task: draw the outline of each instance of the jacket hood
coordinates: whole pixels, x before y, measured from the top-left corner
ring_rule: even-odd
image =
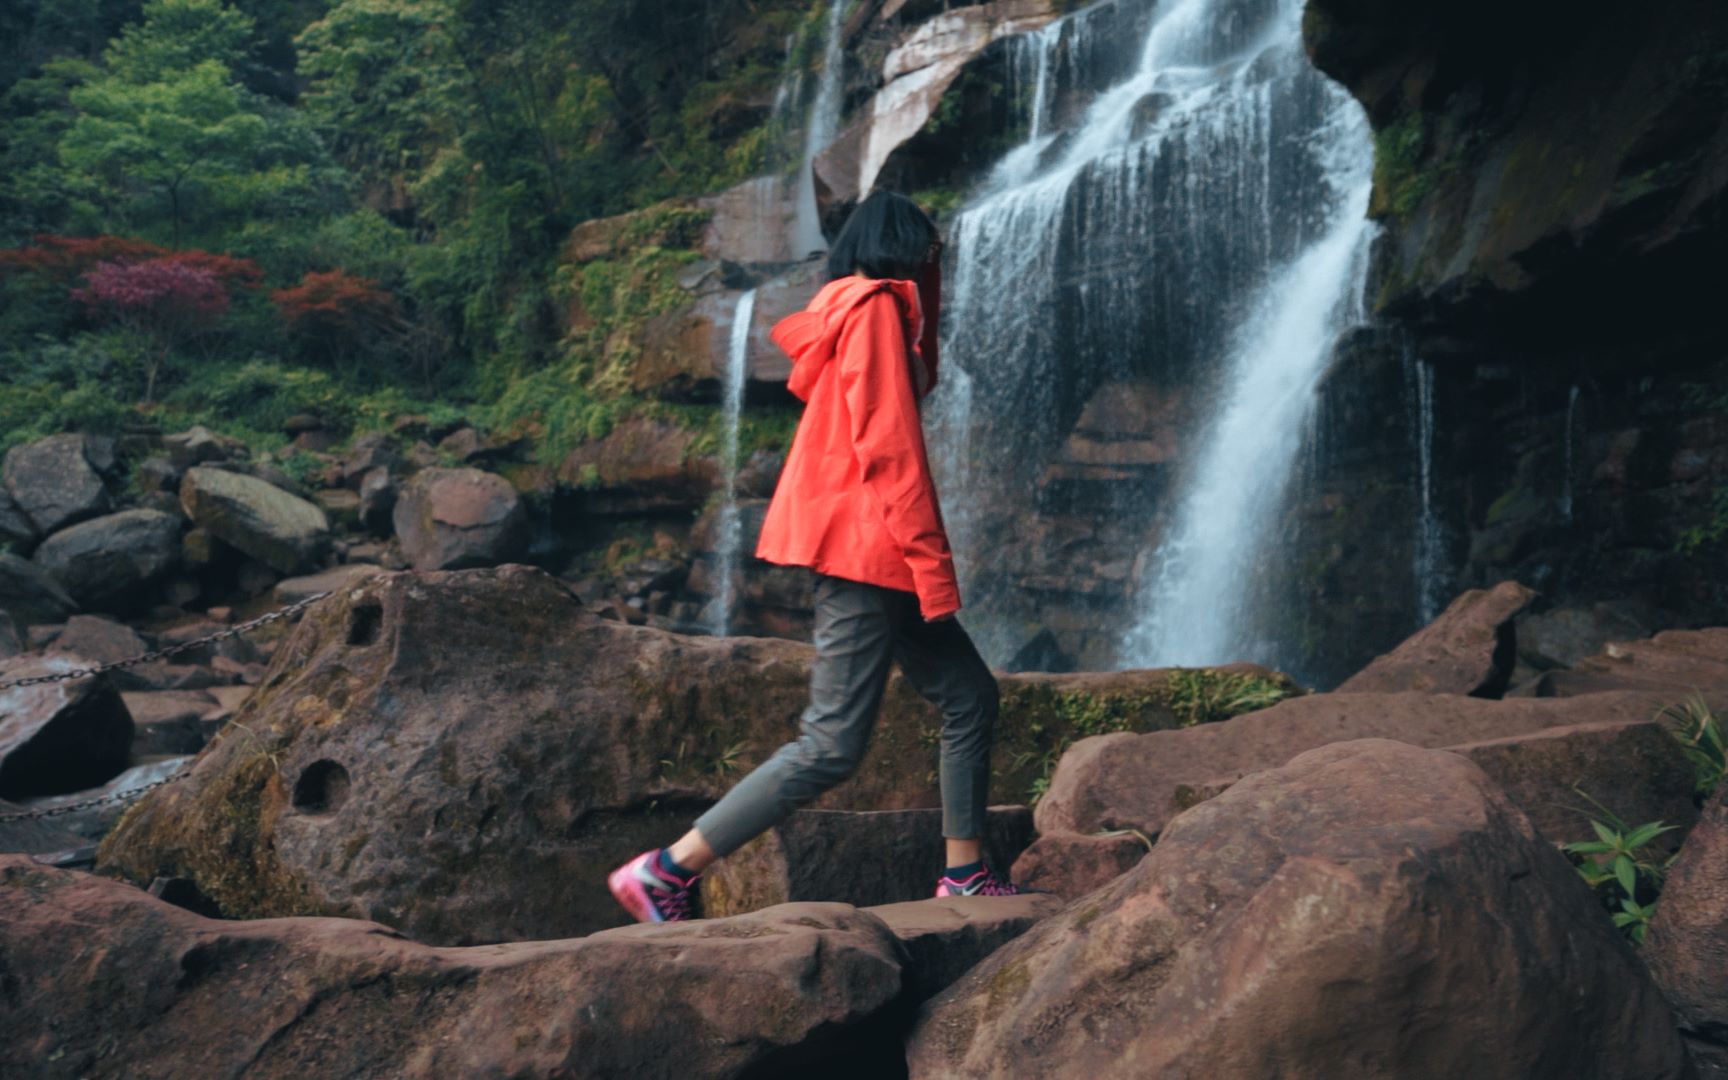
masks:
[[[934,386],[934,372],[916,344],[923,337],[923,315],[916,281],[897,279],[874,279],[853,275],[824,284],[804,310],[781,319],[771,330],[771,339],[793,360],[793,370],[787,382],[788,389],[801,400],[807,401],[820,376],[835,355],[847,316],[858,304],[879,290],[894,293],[910,325],[909,346],[917,395],[922,399]]]

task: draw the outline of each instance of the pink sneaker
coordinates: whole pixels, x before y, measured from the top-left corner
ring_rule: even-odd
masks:
[[[999,877],[988,865],[961,881],[957,881],[944,875],[939,881],[935,894],[936,898],[963,896],[999,896],[1020,895],[1022,891],[1008,880]]]
[[[639,922],[655,923],[687,920],[691,918],[693,892],[701,874],[682,879],[666,873],[658,866],[658,849],[653,849],[634,858],[614,870],[608,877],[609,888],[616,901]]]

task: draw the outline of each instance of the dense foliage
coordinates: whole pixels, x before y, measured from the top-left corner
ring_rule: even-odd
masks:
[[[615,380],[620,321],[650,314],[665,295],[656,289],[689,252],[650,242],[589,267],[560,266],[560,250],[575,224],[739,182],[763,166],[773,136],[770,103],[782,71],[811,52],[798,35],[817,24],[821,7],[765,0],[17,0],[0,12],[0,448],[57,429],[198,421],[267,439],[278,402],[235,400],[237,384],[266,397],[317,383],[343,402],[390,401],[421,411],[446,406],[562,444],[606,426],[594,421],[630,404]],[[562,316],[575,294],[599,316],[575,331]],[[355,423],[386,409],[349,410]]]

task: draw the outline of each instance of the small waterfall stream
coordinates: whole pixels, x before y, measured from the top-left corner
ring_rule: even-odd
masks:
[[[834,139],[839,123],[841,107],[840,89],[844,63],[842,30],[842,21],[848,5],[847,0],[830,0],[825,34],[822,69],[806,122],[803,150],[794,192],[795,208],[791,252],[798,258],[813,252],[826,250],[827,244],[821,229],[815,195],[812,162]]]
[[[717,524],[718,538],[716,546],[714,571],[717,588],[707,614],[710,632],[719,637],[728,633],[731,614],[736,603],[735,586],[739,571],[742,525],[736,499],[736,476],[739,464],[739,432],[747,367],[749,338],[756,291],[753,287],[741,295],[734,309],[730,334],[723,404],[726,424],[722,452],[722,463],[724,471],[723,500]]]
[[[1404,359],[1406,380],[1410,388],[1412,429],[1417,458],[1418,511],[1415,526],[1412,571],[1416,594],[1416,613],[1422,626],[1430,622],[1440,613],[1446,588],[1444,542],[1434,500],[1435,409],[1434,404],[1435,373],[1432,365],[1417,356],[1407,344]]]
[[[1565,417],[1562,492],[1559,501],[1559,507],[1564,523],[1571,524],[1574,518],[1573,476],[1574,468],[1574,423],[1576,407],[1580,391],[1578,385],[1572,385],[1569,390],[1567,407]]]

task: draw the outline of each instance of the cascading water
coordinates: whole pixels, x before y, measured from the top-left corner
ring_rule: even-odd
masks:
[[[718,519],[714,569],[717,590],[708,612],[709,631],[717,636],[726,636],[735,599],[735,581],[738,576],[742,529],[736,498],[736,477],[739,461],[739,431],[747,366],[750,327],[754,312],[755,288],[742,293],[734,309],[729,344],[724,396],[725,435],[722,448],[723,500]]]
[[[1569,391],[1565,420],[1562,489],[1559,505],[1563,521],[1568,524],[1572,523],[1574,515],[1573,494],[1574,420],[1579,393],[1579,387],[1573,384]]]
[[[1014,69],[1031,87],[1025,142],[1007,154],[949,227],[953,283],[944,314],[946,372],[928,408],[933,456],[946,517],[979,647],[998,664],[1024,639],[1018,618],[990,616],[1017,603],[997,550],[1006,534],[1000,506],[1023,505],[1090,394],[1105,382],[1130,378],[1186,394],[1212,387],[1210,410],[1191,398],[1179,459],[1185,467],[1174,490],[1095,510],[1115,528],[1130,520],[1142,544],[1164,527],[1115,650],[1117,666],[1276,658],[1253,639],[1256,578],[1319,378],[1340,326],[1356,316],[1372,226],[1364,218],[1372,155],[1371,132],[1358,104],[1310,66],[1301,48],[1301,0],[1178,0],[1160,5],[1123,1],[1084,9],[1019,40]],[[1103,68],[1133,18],[1146,20],[1140,51],[1114,86],[1070,85]],[[1060,123],[1057,105],[1096,92],[1077,119]]]
[[[1417,357],[1407,345],[1404,360],[1406,380],[1410,388],[1411,409],[1418,467],[1418,509],[1414,541],[1413,572],[1416,594],[1416,611],[1421,624],[1426,625],[1439,614],[1445,586],[1443,539],[1433,499],[1435,423],[1433,366]]]
[[[812,163],[817,155],[833,141],[839,123],[841,108],[840,92],[844,58],[841,26],[848,0],[830,0],[824,43],[823,63],[816,94],[812,100],[805,128],[804,146],[794,193],[795,209],[791,252],[799,258],[828,246],[821,230],[815,195]]]

